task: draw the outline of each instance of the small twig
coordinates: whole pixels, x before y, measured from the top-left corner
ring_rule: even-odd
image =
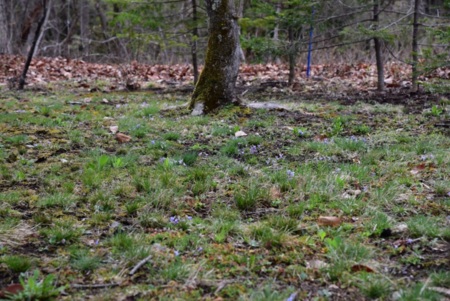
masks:
[[[111,287],[120,285],[117,283],[105,283],[103,284],[72,284],[71,286],[72,288],[85,289],[93,289]]]
[[[150,254],[149,256],[138,262],[134,267],[129,273],[129,275],[132,275],[140,268],[151,259],[152,256]]]

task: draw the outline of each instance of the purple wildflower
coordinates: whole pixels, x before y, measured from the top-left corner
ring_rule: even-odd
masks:
[[[174,254],[175,256],[179,256],[180,254],[180,252],[176,250],[174,250]]]
[[[250,148],[250,154],[256,154],[258,152],[257,147],[258,146],[252,145]]]
[[[173,224],[178,224],[179,222],[179,220],[177,216],[171,216],[169,219],[169,221]]]
[[[287,170],[287,174],[289,178],[290,179],[291,179],[295,176],[295,172],[290,170]]]

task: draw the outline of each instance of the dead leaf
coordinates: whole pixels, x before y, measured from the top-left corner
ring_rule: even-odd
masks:
[[[280,198],[281,196],[281,192],[279,188],[275,186],[272,186],[270,189],[270,196],[272,200],[275,200]]]
[[[325,268],[329,265],[325,262],[320,260],[312,260],[307,262],[306,263],[306,267],[309,269],[320,269]]]
[[[0,290],[0,298],[4,298],[11,295],[14,295],[20,292],[21,291],[23,291],[23,287],[21,284],[17,283],[15,283],[8,285],[4,290]]]
[[[318,219],[318,224],[324,226],[339,226],[342,222],[340,218],[339,217],[329,216],[320,216]]]
[[[117,126],[110,126],[109,128],[112,134],[116,134],[118,131],[119,127]]]
[[[399,224],[398,224],[393,227],[392,228],[392,232],[396,234],[400,234],[405,232],[409,229],[408,228],[407,224],[403,223]]]
[[[352,272],[362,272],[373,273],[376,271],[373,268],[363,264],[356,264],[352,266],[351,269]]]
[[[238,131],[235,133],[235,137],[241,137],[246,136],[248,135],[244,132],[242,131]]]
[[[116,140],[120,143],[125,143],[131,141],[132,138],[130,136],[120,133],[116,133]]]
[[[450,289],[441,287],[428,287],[428,289],[442,294],[450,297]]]

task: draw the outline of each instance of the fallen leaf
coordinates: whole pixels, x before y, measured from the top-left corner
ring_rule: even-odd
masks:
[[[12,283],[14,284],[11,284],[4,289],[2,290],[0,290],[0,298],[4,298],[8,296],[6,295],[14,295],[20,292],[21,291],[23,291],[23,287],[21,284],[17,283]]]
[[[408,229],[408,225],[404,223],[403,223],[395,225],[395,226],[391,228],[393,229],[391,229],[393,233],[398,234],[406,232]]]
[[[428,289],[442,294],[446,295],[450,297],[450,289],[441,287],[428,287]]]
[[[242,131],[238,131],[235,133],[235,137],[241,137],[246,136],[248,135],[244,132]]]
[[[270,189],[270,196],[272,200],[275,200],[280,198],[281,196],[281,192],[279,188],[275,186],[272,186]]]
[[[375,271],[374,269],[366,265],[362,264],[356,264],[352,266],[351,269],[352,272],[361,272],[374,273]]]
[[[312,260],[307,262],[306,263],[306,267],[309,269],[319,269],[327,267],[329,265],[325,262],[320,260]]]
[[[116,134],[118,131],[119,127],[117,126],[110,126],[109,128],[111,132],[111,133]]]
[[[130,136],[120,133],[116,133],[116,140],[120,143],[124,143],[129,142],[132,138]]]
[[[340,218],[339,217],[327,216],[320,216],[318,219],[318,224],[324,226],[337,226],[341,224],[342,222]]]

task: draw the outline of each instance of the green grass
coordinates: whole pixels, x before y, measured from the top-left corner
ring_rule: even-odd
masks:
[[[134,93],[108,93],[108,101],[121,107],[102,104],[103,95],[88,95],[93,100],[83,108],[68,103],[81,97],[62,91],[29,94],[26,109],[15,101],[0,102],[0,282],[17,283],[20,272],[28,291],[21,296],[57,296],[64,285],[120,284],[100,289],[77,289],[67,286],[65,292],[73,299],[116,299],[133,295],[143,299],[178,300],[221,299],[226,300],[285,300],[297,291],[297,299],[331,300],[338,293],[351,299],[387,300],[395,296],[402,300],[413,300],[418,295],[427,300],[438,300],[443,296],[429,287],[448,287],[447,258],[441,250],[450,238],[448,227],[449,203],[450,137],[432,125],[439,111],[404,115],[402,106],[358,103],[351,107],[334,102],[303,102],[299,99],[289,105],[295,110],[282,116],[277,111],[253,110],[232,106],[206,117],[191,116],[186,110],[174,111],[160,110],[174,102],[174,95]],[[120,132],[132,136],[131,142],[119,144],[108,128],[118,124]],[[318,223],[319,216],[333,216],[342,219],[339,225],[325,226]],[[130,275],[130,270],[149,255],[150,259]],[[318,113],[310,120],[296,109]],[[239,129],[249,135],[238,139],[233,135]],[[51,272],[47,288],[38,287]],[[374,273],[357,270],[364,266],[373,267]],[[32,275],[30,271],[36,268],[45,274]],[[310,267],[313,260],[321,262],[320,267]],[[415,277],[399,277],[399,271]]]

